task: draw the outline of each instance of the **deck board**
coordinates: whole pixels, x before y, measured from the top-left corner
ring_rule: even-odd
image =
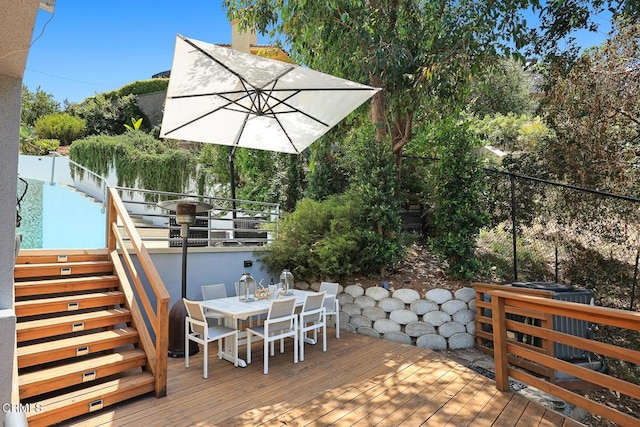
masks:
[[[220,426],[291,426],[322,425],[351,426],[446,425],[453,426],[580,425],[517,394],[497,391],[494,382],[437,352],[344,332],[339,340],[329,329],[327,353],[323,353],[320,346],[305,346],[305,362],[293,364],[292,343],[288,341],[285,353],[269,358],[269,375],[262,374],[262,344],[255,345],[252,364],[245,368],[236,368],[228,362],[217,359],[215,342],[209,345],[209,379],[202,378],[202,351],[191,357],[190,367],[185,370],[184,359],[169,359],[167,396],[156,400],[151,394],[70,422],[69,426]],[[246,351],[243,345],[241,355]]]

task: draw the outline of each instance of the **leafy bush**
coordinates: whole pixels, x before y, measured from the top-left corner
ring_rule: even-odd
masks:
[[[40,139],[58,139],[62,145],[69,145],[75,140],[83,136],[85,129],[85,121],[79,118],[66,113],[41,116],[35,123],[35,129],[36,133]]]
[[[436,235],[430,240],[433,251],[447,261],[449,266],[449,273],[457,277],[470,278],[482,266],[475,254],[476,243],[480,230],[488,221],[488,217],[481,203],[481,198],[483,191],[483,183],[480,159],[472,153],[476,141],[464,124],[456,123],[455,118],[447,118],[433,127],[432,136],[436,146],[440,147],[439,159],[434,165],[432,178],[433,198],[433,219]]]
[[[20,128],[19,148],[22,154],[31,155],[45,155],[52,151],[56,150],[60,144],[59,140],[51,139],[38,139],[35,131],[33,127],[23,124]]]
[[[485,141],[484,144],[493,146],[502,150],[511,151],[534,151],[539,148],[544,139],[551,137],[552,133],[548,127],[543,123],[540,117],[534,117],[527,115],[522,115],[518,116],[511,113],[504,115],[498,113],[492,116],[486,116],[482,119],[478,119],[473,117],[469,118],[471,128],[474,133]]]
[[[363,209],[358,196],[352,195],[332,196],[321,202],[305,198],[299,201],[294,211],[286,215],[279,225],[279,238],[270,246],[271,250],[264,255],[262,260],[271,271],[278,271],[288,267],[295,276],[304,279],[324,277],[343,277],[362,271],[359,254],[363,246],[356,225]]]
[[[377,274],[394,265],[403,255],[404,236],[400,230],[399,204],[395,196],[395,167],[394,158],[386,143],[374,140],[375,129],[368,125],[352,129],[343,142],[344,147],[339,162],[349,166],[350,176],[349,188],[344,194],[327,196],[324,201],[316,201],[306,198],[298,202],[294,211],[286,216],[280,225],[279,239],[271,246],[272,250],[264,256],[263,260],[270,270],[276,271],[286,268],[292,269],[296,276],[304,279],[327,278],[340,278],[355,274]]]
[[[127,131],[124,125],[130,123],[131,118],[144,116],[137,104],[137,96],[132,94],[122,97],[111,98],[99,93],[98,95],[88,98],[80,103],[70,105],[66,110],[71,114],[86,120],[86,134],[91,135],[118,135]],[[145,127],[143,122],[143,128],[147,129],[148,126]]]
[[[114,91],[104,93],[105,96],[110,99],[115,99],[124,97],[130,95],[139,95],[164,91],[168,88],[169,78],[157,78],[155,79],[151,79],[136,81],[128,84]]]
[[[33,126],[37,119],[45,115],[56,113],[60,111],[60,104],[56,102],[52,94],[50,94],[42,90],[38,87],[35,92],[31,92],[26,85],[23,84],[22,88],[21,107],[21,123],[26,125]]]

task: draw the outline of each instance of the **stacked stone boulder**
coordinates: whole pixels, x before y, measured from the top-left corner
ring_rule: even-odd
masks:
[[[475,318],[475,292],[473,288],[462,288],[454,292],[444,289],[430,289],[422,298],[418,291],[411,289],[399,289],[391,291],[381,287],[372,287],[365,289],[356,284],[347,286],[337,295],[341,305],[340,328],[365,335],[436,350],[474,348]]]

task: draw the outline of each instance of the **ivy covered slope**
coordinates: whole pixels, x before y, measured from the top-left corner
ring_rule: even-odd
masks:
[[[171,192],[181,192],[188,187],[189,179],[195,177],[196,163],[196,158],[190,151],[178,148],[176,144],[158,140],[150,135],[138,130],[131,130],[119,135],[112,136],[102,135],[96,135],[75,141],[71,146],[69,154],[72,160],[83,165],[97,174],[107,176],[112,169],[116,169],[118,186],[136,187]]]

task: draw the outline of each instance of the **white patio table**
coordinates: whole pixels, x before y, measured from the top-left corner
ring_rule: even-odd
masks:
[[[232,297],[222,298],[202,301],[201,304],[205,310],[212,310],[225,316],[225,325],[229,327],[237,328],[238,320],[245,320],[249,317],[268,313],[272,299],[255,300],[251,302],[240,301],[236,295]],[[234,362],[233,346],[231,338],[225,338],[222,356],[226,361]],[[294,290],[294,295],[296,298],[296,307],[302,307],[307,295],[315,292],[299,290]],[[246,332],[241,331],[238,345],[246,344]],[[238,358],[238,366],[245,367],[248,365],[244,359]]]

